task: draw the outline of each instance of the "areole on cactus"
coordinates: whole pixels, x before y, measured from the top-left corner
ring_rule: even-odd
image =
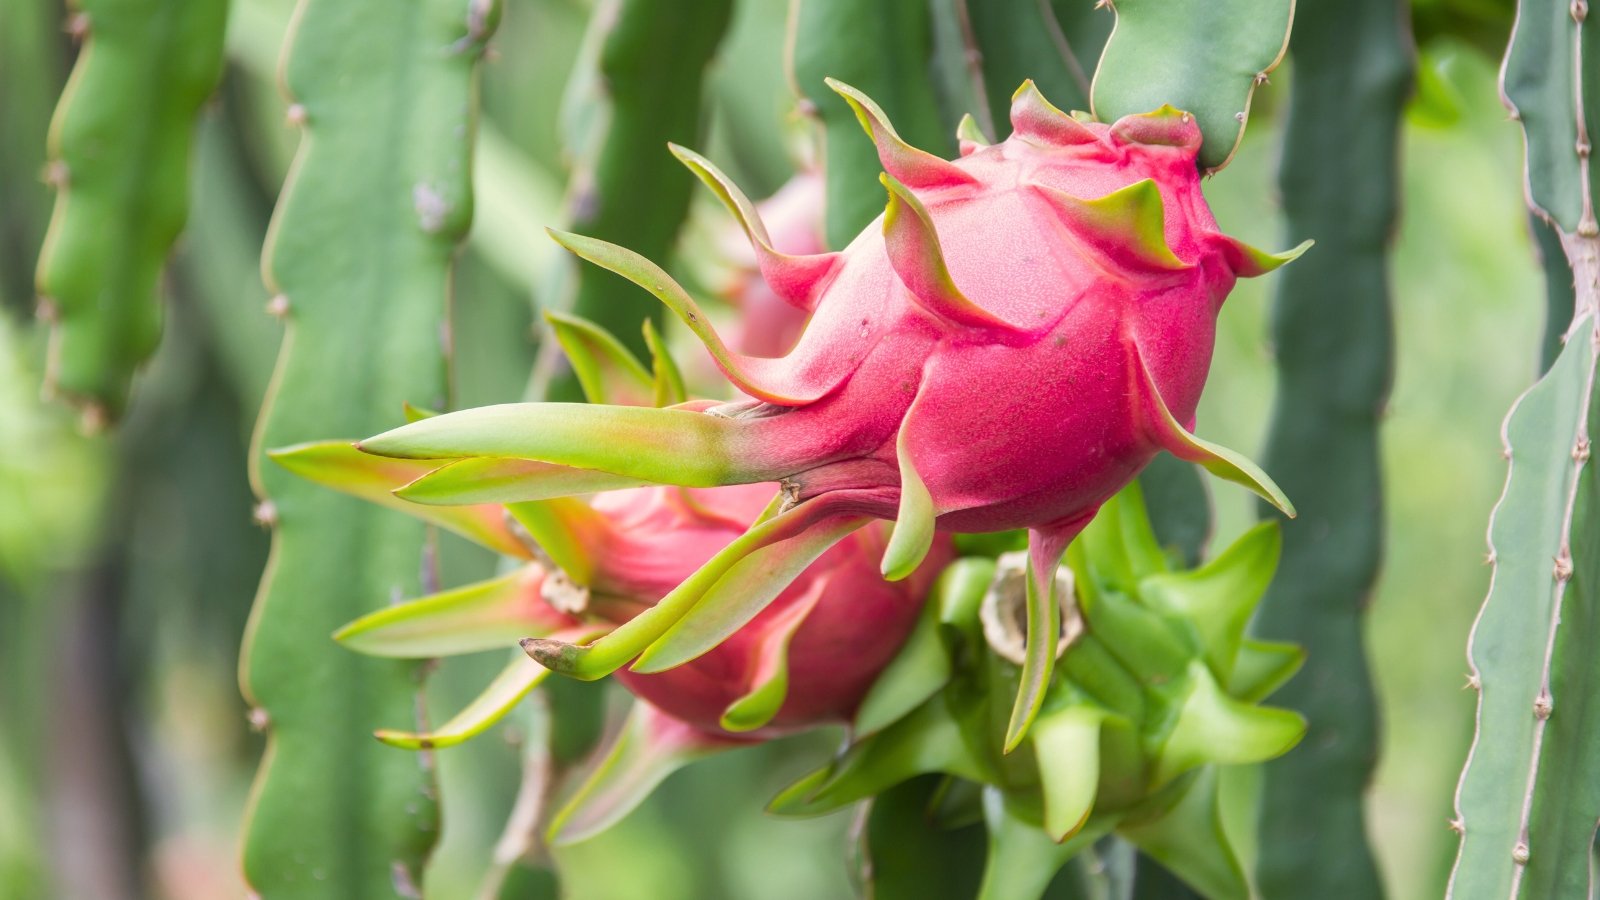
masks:
[[[702,341],[745,401],[721,404],[697,401],[662,409],[550,403],[514,404],[467,410],[420,421],[358,443],[364,452],[437,466],[397,494],[420,503],[524,502],[650,483],[699,487],[780,481],[785,502],[648,610],[593,643],[546,637],[528,644],[529,653],[550,669],[581,678],[599,678],[631,662],[636,672],[661,672],[700,657],[752,619],[804,565],[871,519],[894,520],[881,568],[891,580],[911,574],[928,553],[936,531],[1029,530],[1027,651],[1005,746],[1017,747],[1045,697],[1060,623],[1053,575],[1070,540],[1157,453],[1164,449],[1255,490],[1290,516],[1290,503],[1254,464],[1189,432],[1210,361],[1216,314],[1237,277],[1263,274],[1299,253],[1264,254],[1218,232],[1199,189],[1199,129],[1188,115],[1169,107],[1102,125],[1057,111],[1027,82],[1013,98],[1011,138],[992,147],[964,138],[962,159],[949,162],[903,143],[873,101],[837,82],[879,151],[889,200],[884,216],[842,252],[793,257],[776,251],[750,201],[708,161],[680,147],[672,150],[723,200],[746,230],[772,290],[812,316],[794,351],[776,360],[730,353],[692,298],[659,267],[621,247],[573,234],[551,234],[577,255],[634,280],[668,305]]]

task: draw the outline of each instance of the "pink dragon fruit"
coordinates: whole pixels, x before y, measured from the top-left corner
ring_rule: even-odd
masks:
[[[880,528],[866,528],[835,545],[805,569],[759,614],[718,646],[688,664],[659,674],[617,673],[629,691],[670,716],[709,733],[726,736],[730,730],[764,738],[826,722],[845,721],[911,630],[934,577],[953,554],[948,539],[940,541],[915,574],[904,582],[887,583],[876,570],[885,535]],[[600,516],[588,528],[595,565],[584,589],[591,595],[609,598],[594,611],[617,626],[674,589],[706,561],[749,527],[773,497],[772,485],[743,485],[709,489],[647,487],[602,494],[591,505]],[[763,700],[762,689],[772,692],[774,678],[786,679],[788,689],[772,693],[782,705]],[[563,628],[581,628],[581,621],[569,614]],[[528,623],[533,626],[545,612],[536,611]]]
[[[962,159],[945,160],[904,144],[872,100],[835,82],[878,148],[889,198],[885,214],[841,252],[798,256],[779,253],[749,200],[708,161],[680,147],[673,150],[726,203],[748,232],[763,274],[775,293],[812,313],[796,348],[780,359],[732,354],[689,295],[660,268],[623,248],[579,235],[551,232],[558,242],[585,259],[629,277],[664,301],[702,341],[746,401],[647,409],[559,404],[518,404],[463,411],[387,432],[358,445],[368,453],[405,458],[455,461],[399,493],[413,500],[440,503],[544,497],[652,482],[697,486],[779,481],[787,498],[780,513],[752,528],[655,607],[593,644],[538,641],[529,650],[541,663],[578,678],[597,678],[632,661],[634,671],[661,671],[696,658],[738,628],[804,563],[874,517],[896,521],[881,564],[890,579],[912,573],[932,545],[935,529],[980,532],[1028,528],[1030,540],[1028,651],[1006,746],[1019,744],[1045,693],[1059,622],[1053,575],[1068,541],[1158,452],[1164,449],[1254,489],[1292,515],[1282,493],[1249,460],[1190,434],[1212,351],[1215,318],[1236,277],[1260,275],[1299,254],[1268,255],[1219,233],[1201,193],[1195,157],[1202,137],[1192,117],[1169,107],[1104,125],[1062,113],[1026,82],[1013,99],[1011,138],[992,146],[964,139]]]
[[[751,526],[770,504],[776,486],[755,484],[705,489],[657,486],[628,489],[597,496],[590,502],[567,498],[494,506],[434,507],[395,503],[389,492],[421,475],[418,464],[361,455],[342,442],[321,442],[273,451],[273,458],[294,472],[345,492],[394,505],[525,562],[505,576],[378,610],[341,629],[335,637],[354,649],[374,655],[425,658],[515,646],[530,635],[578,640],[620,628],[687,580]],[[918,571],[902,582],[885,582],[875,564],[885,545],[885,523],[873,523],[828,548],[785,583],[757,614],[718,646],[684,666],[657,674],[618,673],[626,688],[667,715],[715,739],[763,739],[825,723],[846,721],[914,626],[935,575],[954,555],[949,538],[939,539]],[[543,669],[523,658],[456,722],[431,735],[386,731],[379,736],[402,747],[445,746],[465,740],[487,728],[542,679]]]

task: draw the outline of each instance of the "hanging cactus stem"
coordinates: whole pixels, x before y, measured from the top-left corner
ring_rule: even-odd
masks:
[[[84,406],[86,425],[116,419],[125,407],[134,372],[154,351],[160,338],[160,275],[187,216],[192,135],[199,110],[220,77],[227,4],[221,0],[144,0],[131,3],[84,0],[74,4],[75,31],[83,46],[50,128],[47,176],[58,195],[35,273],[40,314],[52,330],[45,390]]]
[[[414,662],[358,657],[328,638],[341,623],[385,606],[397,596],[421,594],[428,539],[422,525],[390,509],[355,503],[295,474],[337,483],[385,506],[399,505],[387,495],[426,467],[382,464],[345,446],[303,443],[371,432],[388,424],[404,404],[438,407],[449,394],[439,328],[447,316],[451,261],[469,225],[475,69],[499,12],[494,3],[431,2],[401,5],[348,0],[304,0],[296,12],[282,77],[306,135],[274,216],[263,263],[271,293],[287,297],[292,309],[279,363],[256,436],[258,447],[293,447],[253,472],[257,492],[274,512],[273,554],[252,614],[240,668],[245,694],[268,722],[268,749],[256,781],[243,835],[243,874],[252,891],[264,897],[344,898],[393,894],[397,884],[421,884],[423,866],[439,830],[432,770],[370,738],[373,731],[413,722],[409,730],[428,732],[418,717],[419,668]],[[463,507],[437,510],[436,521],[512,555],[527,556],[499,514]],[[332,390],[326,379],[332,359],[360,391]],[[415,86],[410,102],[392,102],[396,83]],[[350,354],[352,334],[366,335],[362,353]]]

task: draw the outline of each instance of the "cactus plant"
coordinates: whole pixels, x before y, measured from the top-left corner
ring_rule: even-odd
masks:
[[[1503,494],[1490,520],[1489,542],[1494,571],[1490,590],[1468,640],[1469,684],[1478,691],[1477,730],[1457,788],[1454,827],[1462,837],[1448,892],[1451,897],[1589,898],[1596,890],[1593,855],[1595,821],[1600,820],[1600,779],[1593,764],[1593,748],[1600,743],[1600,713],[1594,707],[1596,669],[1586,643],[1600,613],[1591,583],[1600,571],[1594,552],[1596,493],[1590,458],[1596,412],[1595,376],[1600,358],[1600,229],[1597,225],[1588,124],[1600,114],[1591,67],[1584,63],[1596,29],[1585,3],[1565,4],[1527,0],[1521,2],[1502,74],[1503,97],[1524,130],[1529,209],[1555,233],[1567,267],[1564,273],[1544,240],[1551,296],[1564,297],[1567,277],[1573,280],[1573,315],[1560,352],[1540,380],[1519,399],[1506,419],[1502,437],[1509,470]]]
[[[84,44],[51,126],[48,178],[57,188],[57,201],[38,264],[39,315],[53,327],[46,387],[80,404],[90,429],[122,412],[135,368],[152,353],[159,338],[158,279],[187,213],[190,147],[195,115],[220,75],[226,4],[223,0],[84,0],[76,5],[68,30]]]
[[[1285,529],[1284,559],[1257,626],[1262,635],[1307,647],[1307,669],[1279,695],[1284,703],[1308,715],[1312,730],[1302,749],[1266,767],[1258,880],[1265,898],[1382,897],[1382,887],[1366,838],[1362,796],[1377,758],[1375,706],[1362,635],[1366,609],[1378,572],[1384,519],[1379,468],[1378,427],[1390,383],[1391,357],[1388,256],[1398,200],[1397,167],[1400,115],[1410,87],[1411,58],[1401,5],[1387,0],[1332,3],[1303,2],[1290,52],[1294,67],[1280,183],[1287,231],[1316,238],[1319,253],[1302,268],[1286,271],[1275,294],[1272,323],[1278,382],[1266,458],[1283,476],[1303,515]]]
[[[448,0],[406,5],[307,0],[297,9],[283,71],[293,126],[305,130],[294,171],[274,215],[264,262],[274,312],[286,320],[286,339],[258,433],[258,446],[272,447],[326,435],[367,431],[405,403],[432,408],[448,402],[446,348],[439,341],[448,306],[450,264],[471,217],[470,177],[475,66],[500,12],[493,2]],[[345,653],[326,639],[336,626],[401,594],[418,592],[428,553],[423,527],[399,515],[358,505],[268,466],[255,471],[261,519],[274,527],[273,554],[253,613],[241,666],[244,688],[270,744],[251,801],[244,846],[245,878],[261,896],[369,897],[413,894],[438,829],[430,768],[371,742],[369,728],[417,715],[418,668],[413,664],[361,659]],[[354,390],[331,390],[327,367],[337,359],[342,384]],[[360,353],[350,353],[354,334],[365,334]]]
[[[1295,5],[1291,0],[1181,0],[1172,3],[1153,0],[1119,0],[1111,6],[1116,12],[1116,24],[1096,68],[1091,93],[1094,115],[1104,120],[1143,111],[1168,102],[1193,114],[1204,137],[1198,161],[1209,172],[1226,166],[1244,133],[1254,92],[1278,65],[1287,49]]]

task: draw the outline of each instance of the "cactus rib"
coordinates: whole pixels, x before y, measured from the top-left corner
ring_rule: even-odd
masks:
[[[359,657],[329,639],[336,626],[402,596],[423,593],[427,555],[426,529],[411,518],[334,493],[262,460],[262,450],[334,435],[364,434],[398,420],[404,403],[432,409],[448,403],[447,346],[442,346],[452,262],[470,221],[476,66],[500,12],[493,0],[432,0],[410,4],[347,0],[302,0],[294,13],[282,76],[294,119],[306,131],[269,231],[263,266],[270,291],[283,298],[287,333],[256,437],[252,474],[266,522],[275,524],[272,556],[252,615],[240,668],[244,690],[269,738],[254,788],[244,839],[244,874],[253,891],[264,897],[348,898],[414,896],[439,825],[432,768],[371,740],[373,729],[419,719],[417,663]]]
[[[1591,643],[1600,606],[1592,585],[1600,570],[1600,488],[1588,463],[1597,413],[1596,372],[1600,359],[1600,232],[1595,215],[1588,124],[1600,111],[1584,56],[1595,28],[1585,5],[1523,0],[1502,71],[1502,97],[1522,125],[1526,148],[1526,194],[1531,213],[1538,218],[1552,315],[1571,297],[1574,319],[1549,370],[1515,403],[1502,432],[1509,464],[1505,490],[1490,520],[1491,586],[1468,641],[1469,683],[1479,691],[1474,739],[1457,787],[1455,828],[1462,837],[1447,896],[1589,898],[1599,889],[1592,859],[1596,820],[1600,818],[1600,783],[1591,760],[1600,732]]]
[[[167,256],[187,216],[189,163],[195,115],[220,76],[227,4],[221,0],[80,0],[68,28],[85,42],[51,125],[47,178],[59,191],[36,272],[40,316],[53,326],[46,387],[82,406],[90,427],[122,413],[135,368],[154,351],[160,333],[159,280]]]

